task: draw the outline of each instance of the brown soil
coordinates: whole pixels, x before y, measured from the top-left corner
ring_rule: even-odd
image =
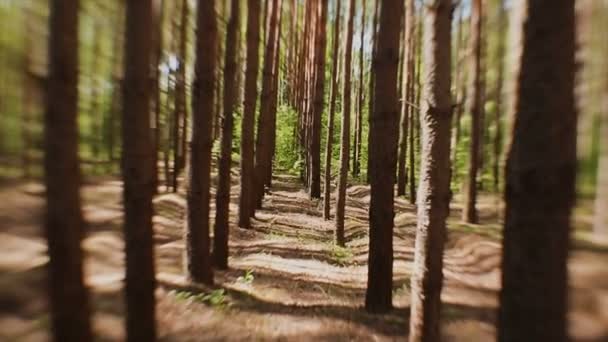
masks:
[[[322,202],[309,200],[296,178],[282,174],[275,178],[273,188],[264,201],[264,209],[258,213],[250,231],[236,227],[238,184],[232,188],[230,247],[230,271],[216,271],[216,287],[212,289],[188,284],[182,276],[184,193],[159,195],[155,200],[157,214],[155,219],[157,270],[158,274],[157,309],[159,336],[162,341],[369,341],[403,340],[407,334],[409,308],[409,278],[412,265],[415,229],[415,209],[407,200],[396,199],[395,259],[394,268],[394,311],[385,315],[367,315],[362,308],[366,284],[368,187],[359,185],[348,188],[346,231],[347,249],[333,247],[333,223],[322,219]],[[33,182],[0,186],[0,340],[17,341],[48,341],[48,316],[45,295],[45,246],[40,225],[43,201],[43,187]],[[487,195],[480,198],[481,226],[460,225],[458,198],[452,209],[449,237],[445,257],[445,284],[442,296],[444,302],[442,328],[445,341],[494,341],[497,299],[500,275],[500,234],[495,197]],[[123,264],[123,246],[121,228],[121,182],[102,178],[83,187],[83,208],[89,227],[83,246],[86,251],[86,280],[93,296],[95,332],[101,341],[115,341],[124,339],[122,294]],[[578,243],[570,258],[571,290],[570,332],[575,341],[608,341],[608,248],[591,243]]]

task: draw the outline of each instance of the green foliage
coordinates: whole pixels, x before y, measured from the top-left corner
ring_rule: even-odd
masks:
[[[245,272],[243,276],[239,276],[237,279],[237,282],[247,284],[249,285],[252,284],[255,278],[253,272],[254,271],[250,269]]]
[[[349,248],[336,245],[332,244],[331,247],[330,254],[334,262],[342,266],[344,266],[348,264],[352,261],[353,256],[354,256],[352,252]]]
[[[217,289],[207,293],[195,293],[188,291],[171,291],[171,293],[177,300],[182,301],[198,302],[202,303],[218,308],[224,308],[228,306],[225,289]]]
[[[302,164],[296,145],[296,137],[294,137],[294,129],[297,125],[297,114],[295,110],[285,105],[281,105],[277,111],[277,121],[276,144],[275,164],[277,168],[285,170],[294,173],[298,172]]]

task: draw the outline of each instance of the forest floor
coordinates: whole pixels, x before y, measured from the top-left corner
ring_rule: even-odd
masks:
[[[409,303],[409,279],[412,267],[416,218],[414,206],[404,199],[397,199],[394,240],[394,311],[384,315],[368,315],[362,308],[365,295],[367,266],[369,187],[355,184],[348,189],[346,229],[347,248],[338,248],[333,245],[333,223],[322,219],[322,201],[310,200],[295,176],[278,175],[249,231],[236,227],[238,184],[234,181],[232,190],[229,271],[215,271],[216,286],[212,288],[190,286],[182,275],[183,242],[182,233],[185,199],[183,190],[176,194],[161,192],[155,199],[156,214],[154,218],[158,285],[157,296],[157,316],[160,341],[381,341],[404,340],[408,329]],[[40,226],[43,206],[43,188],[39,183],[13,182],[0,185],[0,341],[45,341],[49,338],[44,266],[47,261],[45,244]],[[464,225],[459,223],[460,209],[458,197],[452,207],[445,256],[442,332],[446,341],[494,341],[498,289],[500,281],[500,226],[497,221],[496,196],[482,195],[479,203],[482,225]],[[83,210],[89,226],[83,245],[86,252],[86,281],[92,292],[95,332],[100,341],[119,341],[124,339],[122,294],[123,262],[121,183],[115,179],[97,179],[83,186]],[[608,246],[591,242],[577,234],[569,262],[571,297],[570,334],[577,341],[608,341]],[[589,211],[577,210],[577,225],[585,226],[589,220]]]

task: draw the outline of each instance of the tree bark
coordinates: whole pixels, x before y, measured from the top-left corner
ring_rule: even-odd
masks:
[[[274,90],[275,64],[279,62],[275,58],[280,36],[278,26],[282,0],[271,0],[270,17],[267,43],[265,49],[262,80],[262,90],[260,100],[260,111],[258,119],[256,144],[255,149],[254,190],[254,209],[261,209],[265,190],[267,172],[271,167],[272,160],[271,135],[272,105]]]
[[[52,0],[50,4],[49,35],[49,76],[47,84],[47,106],[45,114],[45,142],[44,167],[46,194],[45,232],[48,243],[48,256],[49,293],[52,337],[57,341],[92,341],[89,300],[83,277],[83,257],[80,245],[84,232],[84,220],[81,211],[79,189],[81,178],[78,159],[77,105],[78,97],[78,0]]]
[[[341,1],[337,0],[336,4],[335,15],[333,43],[333,53],[331,77],[331,85],[330,104],[328,116],[328,126],[326,144],[325,164],[324,183],[324,208],[323,215],[325,220],[330,220],[331,194],[331,174],[332,150],[334,130],[334,120],[337,94],[338,90],[338,70],[339,48],[340,31]]]
[[[250,228],[250,218],[254,213],[254,125],[257,95],[257,77],[259,66],[259,54],[258,50],[260,38],[260,0],[248,0],[247,43],[244,106],[241,129],[241,184],[239,204],[239,226],[243,228]]]
[[[360,173],[360,165],[362,141],[362,129],[363,107],[364,69],[364,48],[365,28],[366,6],[366,0],[362,0],[362,10],[361,25],[360,38],[359,61],[359,86],[357,92],[357,114],[355,122],[355,133],[354,140],[355,142],[353,152],[353,166],[352,173],[354,177],[358,177]]]
[[[159,183],[158,156],[161,149],[161,134],[160,125],[162,108],[160,91],[161,87],[160,71],[159,67],[161,62],[164,43],[163,34],[164,10],[164,0],[153,0],[153,17],[152,26],[154,33],[152,40],[153,48],[153,52],[151,60],[151,79],[153,96],[152,100],[154,119],[154,125],[152,128],[152,136],[153,144],[152,148],[153,154],[152,166],[153,170],[153,190],[156,195]],[[165,178],[165,183],[168,184],[168,178]]]
[[[186,266],[188,276],[192,281],[204,283],[208,285],[213,285],[213,275],[209,251],[210,244],[209,229],[210,175],[211,164],[212,130],[214,107],[214,90],[216,73],[217,26],[214,0],[203,1],[199,0],[197,8],[197,30],[195,50],[196,54],[193,88],[192,111],[192,138],[190,156],[191,163],[189,168],[187,197],[186,246],[187,255]]]
[[[473,0],[472,4],[471,23],[470,49],[472,54],[470,57],[470,73],[471,81],[469,85],[471,99],[468,103],[467,112],[471,114],[471,140],[470,144],[468,172],[467,179],[465,183],[464,204],[462,215],[462,220],[467,223],[478,223],[478,216],[476,207],[477,195],[477,179],[479,164],[480,135],[481,95],[481,39],[482,17],[482,0]]]
[[[315,35],[315,63],[314,94],[312,106],[312,116],[309,154],[310,154],[310,178],[309,192],[311,198],[320,198],[320,181],[321,160],[320,156],[321,144],[321,125],[325,96],[325,79],[326,47],[326,29],[328,0],[319,0],[318,22],[315,24],[318,31]]]
[[[608,151],[608,81],[604,81],[604,91],[606,94],[603,99],[603,107],[601,111],[600,123],[599,146],[600,151],[597,172],[596,194],[595,201],[594,228],[594,233],[601,238],[608,238]]]
[[[495,94],[495,116],[494,120],[495,128],[495,132],[493,142],[493,163],[492,168],[494,192],[498,193],[500,188],[500,165],[502,161],[502,132],[503,128],[502,124],[503,98],[504,70],[504,59],[506,40],[506,31],[507,27],[506,18],[507,15],[504,2],[505,1],[501,0],[498,3],[498,38],[499,40],[497,50],[497,76]]]
[[[521,39],[522,52],[519,56],[519,70],[514,71],[517,78],[513,135],[506,166],[506,212],[503,241],[502,278],[497,333],[498,341],[567,341],[568,320],[567,269],[571,213],[575,197],[577,118],[574,99],[575,39],[574,0],[542,0],[530,1],[520,0],[518,5],[528,9]]]
[[[424,7],[424,28],[423,53],[425,80],[422,90],[421,126],[422,144],[421,165],[418,204],[418,220],[416,234],[414,269],[411,281],[411,307],[409,341],[440,341],[440,329],[439,325],[443,276],[443,253],[446,236],[446,220],[449,213],[450,191],[450,137],[452,110],[451,87],[451,20],[453,7],[451,0],[437,0]]]
[[[374,313],[388,312],[392,307],[393,243],[394,197],[394,189],[399,128],[399,96],[397,92],[397,80],[398,76],[400,24],[403,13],[403,1],[397,0],[384,0],[381,5],[378,35],[378,48],[372,68],[376,78],[374,85],[375,104],[370,122],[370,143],[369,152],[371,193],[369,218],[370,222],[368,276],[365,304],[366,311]]]
[[[402,89],[402,94],[403,104],[401,107],[402,111],[400,121],[400,130],[398,164],[397,195],[402,196],[406,194],[407,176],[407,168],[406,163],[409,122],[409,117],[414,110],[411,102],[414,77],[414,44],[415,22],[415,8],[414,0],[407,0],[405,12],[406,13],[405,26],[405,70],[406,76],[403,77],[404,83]]]
[[[344,227],[346,196],[346,190],[348,178],[349,157],[350,143],[350,125],[351,103],[351,73],[352,51],[353,27],[356,0],[350,0],[349,3],[347,27],[344,50],[344,65],[343,74],[344,80],[342,96],[343,96],[342,107],[341,136],[340,159],[340,167],[338,185],[338,193],[336,207],[336,244],[343,247],[345,244]]]
[[[230,19],[227,26],[226,41],[225,67],[224,74],[224,113],[222,122],[221,143],[221,152],[218,164],[218,175],[219,179],[216,197],[216,212],[214,232],[214,245],[213,254],[215,266],[219,269],[227,269],[228,265],[229,208],[230,200],[231,172],[231,162],[233,126],[233,113],[235,108],[236,96],[237,50],[237,32],[240,24],[240,0],[231,0]]]

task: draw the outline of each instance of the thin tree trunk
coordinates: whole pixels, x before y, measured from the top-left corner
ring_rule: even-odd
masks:
[[[237,56],[237,33],[240,23],[240,0],[231,0],[230,19],[227,26],[226,41],[225,67],[224,74],[224,113],[222,122],[221,145],[221,152],[219,160],[218,173],[219,180],[216,196],[216,212],[214,232],[214,245],[213,254],[215,266],[219,269],[227,269],[228,265],[229,208],[230,200],[231,172],[231,162],[233,126],[233,114],[236,102],[236,90]]]
[[[319,0],[319,7],[318,20],[316,27],[318,31],[315,35],[316,40],[315,45],[315,61],[314,96],[312,106],[310,148],[309,152],[310,156],[310,173],[311,177],[310,181],[309,192],[311,198],[320,198],[320,172],[321,128],[322,115],[325,101],[325,78],[326,46],[326,28],[328,0]]]
[[[418,221],[416,233],[414,271],[411,281],[412,290],[409,341],[437,341],[441,338],[439,325],[443,276],[443,253],[446,236],[446,220],[449,213],[450,191],[450,136],[452,111],[451,88],[451,30],[452,4],[450,0],[437,0],[433,6],[424,7],[424,50],[422,54],[424,58],[425,70],[433,70],[426,74],[423,90],[423,104],[421,110],[422,148],[418,208]]]
[[[372,62],[375,57],[377,50],[377,35],[378,29],[379,7],[380,0],[373,0],[374,2],[373,32],[372,39],[372,57],[371,55]],[[373,112],[374,103],[374,99],[373,92],[375,81],[375,76],[373,72],[370,72],[368,91],[368,128],[370,124],[371,113]],[[369,185],[370,182],[370,168],[369,157],[368,155],[367,171],[366,180]],[[370,144],[370,136],[368,133],[367,140],[368,148]],[[369,148],[368,153],[369,155]]]
[[[223,45],[221,39],[217,39],[216,67],[217,71],[216,81],[215,88],[215,106],[213,120],[213,141],[217,140],[221,133],[221,124],[222,102],[222,67]],[[225,11],[226,1],[220,1],[217,3],[218,7],[217,15],[218,17],[220,26],[225,19]],[[218,27],[218,31],[221,36],[222,30]]]
[[[49,261],[48,266],[51,325],[52,336],[55,341],[92,341],[89,300],[83,277],[83,254],[80,246],[84,231],[84,220],[81,212],[79,191],[80,181],[80,173],[78,159],[77,105],[78,97],[78,0],[50,0],[49,34],[49,77],[47,83],[47,106],[45,116],[45,138],[44,168],[46,192],[46,212],[44,225],[48,246]]]
[[[462,221],[469,223],[478,223],[478,216],[476,207],[477,195],[477,179],[479,164],[480,133],[481,93],[481,42],[482,12],[482,0],[473,0],[471,18],[471,37],[470,41],[472,54],[470,57],[470,74],[471,80],[469,86],[471,98],[467,107],[467,112],[471,114],[471,136],[468,171],[467,179],[465,183],[464,204],[462,215]]]
[[[365,28],[366,6],[366,0],[362,0],[362,11],[361,26],[360,39],[359,62],[359,83],[357,99],[358,107],[355,128],[355,141],[353,163],[353,168],[352,172],[354,177],[358,177],[360,173],[360,165],[362,141],[362,129],[363,107],[364,70],[364,48]]]
[[[239,226],[243,228],[250,228],[250,218],[254,213],[254,125],[257,95],[257,77],[259,66],[259,52],[258,50],[260,38],[260,0],[248,0],[247,41],[247,53],[245,83],[244,108],[241,127],[241,183],[239,205]]]
[[[493,187],[495,192],[498,193],[500,188],[500,166],[502,158],[502,119],[503,103],[504,65],[503,57],[505,53],[506,35],[506,15],[507,15],[505,7],[504,0],[500,0],[498,4],[498,27],[498,38],[499,40],[497,50],[497,75],[495,95],[495,129],[493,145],[493,168],[492,172],[493,176]]]
[[[99,57],[101,46],[100,26],[95,23],[93,29],[91,57],[91,63],[89,71],[89,84],[90,88],[88,114],[89,114],[90,126],[89,145],[91,149],[93,159],[96,161],[99,159],[102,135],[98,134],[101,132],[101,113],[99,110],[99,92],[97,79],[99,72]]]
[[[268,37],[265,49],[262,80],[262,90],[260,98],[260,113],[258,118],[257,135],[255,150],[254,189],[254,209],[261,209],[266,184],[265,180],[267,172],[272,161],[271,152],[271,122],[272,116],[271,112],[274,80],[275,63],[279,63],[275,58],[275,51],[278,47],[278,42],[280,38],[278,27],[280,9],[282,4],[282,0],[271,0],[270,16]]]
[[[405,56],[406,60],[404,64],[406,64],[404,82],[402,89],[402,96],[403,102],[400,123],[400,133],[398,163],[397,195],[402,196],[406,194],[407,176],[407,169],[406,162],[408,143],[409,118],[416,109],[413,109],[411,102],[414,77],[414,44],[415,22],[415,8],[414,0],[407,0],[405,12],[406,13],[405,26]]]
[[[153,176],[153,185],[154,193],[157,194],[159,182],[158,177],[159,173],[158,166],[158,156],[161,150],[161,132],[160,125],[162,109],[161,98],[161,84],[160,71],[159,67],[162,60],[162,55],[164,43],[163,34],[164,10],[164,0],[153,0],[153,17],[152,26],[154,31],[154,35],[152,39],[153,45],[153,52],[151,60],[151,64],[152,68],[151,72],[152,80],[151,78],[153,96],[152,98],[154,118],[154,125],[152,128],[152,135],[153,144],[152,148],[153,156],[152,160]],[[165,183],[168,184],[168,178],[165,178]],[[167,167],[165,162],[165,168]]]
[[[324,220],[330,220],[331,196],[331,174],[332,150],[334,130],[334,120],[337,94],[338,90],[338,68],[339,50],[340,28],[341,5],[341,1],[337,0],[336,4],[335,15],[333,43],[333,53],[331,77],[331,85],[330,104],[328,116],[328,126],[326,144],[325,164],[324,183]]]
[[[606,78],[607,81],[604,81],[604,91],[606,94],[603,99],[603,107],[601,111],[600,122],[599,147],[600,151],[597,172],[597,176],[595,204],[594,225],[593,229],[596,236],[603,238],[608,238],[608,154],[608,78]]]
[[[499,341],[568,341],[568,308],[567,265],[572,208],[575,200],[577,118],[574,99],[575,39],[574,1],[562,0],[522,1],[518,4],[528,10],[522,33],[519,69],[514,72],[517,77],[513,134],[506,167],[506,213],[503,238],[502,283],[499,300],[497,336]]]
[[[466,49],[464,34],[464,19],[463,21],[464,6],[460,6],[459,14],[457,22],[457,34],[455,52],[455,66],[453,69],[455,74],[454,79],[454,92],[456,111],[455,115],[453,116],[454,124],[451,147],[451,164],[455,165],[459,141],[460,141],[461,121],[462,114],[464,110],[464,106],[466,101],[466,90],[465,73],[461,70],[460,66],[464,58],[463,53]],[[454,167],[451,171],[451,178],[454,179],[458,170]]]
[[[178,176],[183,166],[184,156],[183,144],[186,134],[185,118],[186,114],[186,73],[187,51],[187,44],[188,34],[187,26],[189,18],[189,10],[187,0],[182,0],[180,25],[179,28],[179,45],[177,57],[178,61],[178,67],[176,72],[175,87],[175,92],[173,134],[173,146],[174,150],[172,188],[174,192],[177,192],[178,184]]]
[[[341,136],[340,159],[340,167],[338,183],[338,193],[336,207],[336,244],[340,246],[345,246],[344,226],[346,197],[346,190],[348,178],[349,157],[350,143],[350,125],[351,103],[351,73],[352,51],[352,46],[354,19],[356,0],[349,0],[347,27],[344,50],[344,63],[343,74],[344,80],[342,96],[343,96],[342,107]]]
[[[398,137],[399,133],[399,96],[397,89],[399,59],[398,55],[400,34],[399,29],[403,11],[403,0],[384,0],[381,7],[380,14],[378,36],[378,48],[373,65],[373,69],[376,79],[374,87],[375,104],[370,122],[370,175],[371,193],[369,219],[370,224],[368,274],[365,307],[368,312],[381,313],[389,311],[392,307],[393,245],[394,193],[394,187],[396,171]]]
[[[197,30],[195,50],[196,54],[193,88],[192,111],[192,125],[193,129],[190,156],[190,163],[188,179],[189,186],[187,191],[186,250],[187,254],[186,263],[187,274],[192,281],[204,283],[209,285],[213,284],[213,275],[209,251],[210,243],[209,230],[210,175],[211,167],[212,129],[214,106],[214,89],[216,73],[217,26],[214,0],[198,1],[197,14]]]

